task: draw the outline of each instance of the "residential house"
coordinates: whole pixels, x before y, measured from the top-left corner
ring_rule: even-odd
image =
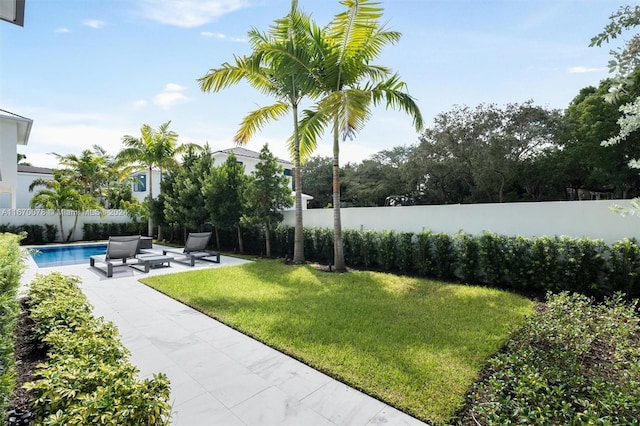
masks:
[[[256,170],[256,166],[259,162],[259,153],[240,147],[237,147],[228,149],[216,151],[212,153],[214,160],[214,165],[217,167],[221,166],[227,159],[231,152],[236,156],[237,161],[245,167],[245,173],[248,174]],[[149,180],[148,175],[148,171],[142,171],[135,174],[132,188],[134,197],[142,202],[148,195],[148,184]],[[287,160],[277,159],[278,164],[284,168],[283,174],[289,178],[289,186],[293,189],[293,164]],[[155,169],[152,176],[153,192],[154,197],[160,193],[160,172]],[[303,209],[307,208],[307,201],[313,199],[311,195],[303,194]]]
[[[253,151],[240,147],[232,148],[213,152],[213,157],[215,161],[214,165],[218,166],[222,165],[227,159],[230,153],[233,153],[239,163],[245,166],[245,173],[249,174],[255,170],[256,166],[260,161],[258,152]],[[278,164],[283,167],[284,171],[283,170],[284,175],[288,177],[289,181],[289,185],[292,189],[292,196],[295,196],[293,181],[293,163],[287,160],[277,159]],[[313,199],[313,196],[302,193],[302,208],[307,210],[307,202]]]
[[[4,110],[0,110],[0,202],[8,207],[14,209],[18,208],[17,200],[18,196],[17,146],[18,145],[27,145],[33,122],[33,120]]]

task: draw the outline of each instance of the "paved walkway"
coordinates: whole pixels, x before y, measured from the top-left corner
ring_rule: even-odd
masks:
[[[151,377],[154,372],[166,373],[171,382],[172,424],[180,426],[229,425],[423,425],[420,421],[337,381],[206,316],[140,283],[138,279],[149,275],[182,272],[196,268],[229,267],[246,262],[239,259],[223,256],[220,265],[199,261],[194,268],[173,263],[170,268],[153,269],[147,274],[128,268],[115,268],[114,277],[109,278],[87,265],[79,265],[39,269],[31,258],[27,258],[28,268],[21,281],[25,286],[36,274],[57,271],[80,276],[83,282],[82,289],[94,307],[94,313],[114,323],[119,329],[123,344],[132,352],[131,361],[139,368],[141,378]],[[154,246],[154,250],[161,250],[161,246]]]

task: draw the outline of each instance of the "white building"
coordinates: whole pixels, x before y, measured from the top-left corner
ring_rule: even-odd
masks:
[[[18,193],[17,152],[17,145],[27,145],[29,136],[33,122],[32,120],[4,110],[0,110],[0,203],[6,204],[7,208],[18,209],[17,201]]]
[[[217,151],[212,154],[215,160],[214,165],[221,166],[227,159],[230,153],[233,153],[239,163],[245,166],[245,173],[249,174],[255,170],[257,165],[260,161],[258,152],[253,151],[240,147],[233,148]],[[293,170],[294,166],[292,162],[276,158],[277,162],[284,169],[283,174],[289,178],[288,186],[293,189]],[[313,196],[302,193],[302,208],[307,210],[307,202],[313,199]],[[291,196],[295,196],[295,192],[293,190]]]
[[[214,160],[214,166],[219,167],[225,162],[230,154],[233,153],[239,163],[245,167],[245,174],[249,174],[256,170],[256,166],[260,161],[258,152],[253,151],[240,147],[236,147],[228,149],[216,151],[212,153]],[[132,187],[134,197],[142,202],[148,195],[148,189],[149,175],[148,171],[140,171],[134,175],[134,181]],[[283,174],[289,178],[289,187],[293,188],[293,164],[287,160],[277,159],[278,164],[284,169]],[[154,170],[152,176],[153,194],[155,198],[160,192],[160,171]],[[311,195],[302,194],[303,206],[304,210],[307,206],[307,201],[313,199]]]

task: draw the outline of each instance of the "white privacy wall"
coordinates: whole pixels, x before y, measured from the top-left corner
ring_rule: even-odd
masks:
[[[634,216],[624,217],[611,211],[610,207],[616,204],[624,206],[629,205],[629,200],[601,200],[597,201],[544,202],[416,206],[349,208],[341,209],[342,229],[385,230],[420,233],[425,230],[453,234],[463,231],[468,234],[479,235],[486,231],[509,236],[519,235],[527,237],[554,236],[586,237],[612,243],[623,238],[640,238],[640,217]],[[312,209],[303,211],[303,223],[305,227],[333,228],[333,209]],[[283,224],[290,226],[295,226],[295,211],[286,211]]]
[[[0,224],[19,225],[32,225],[36,224],[44,226],[45,224],[55,225],[58,231],[57,238],[59,242],[61,239],[58,213],[52,210],[19,208],[13,209],[0,209]],[[106,210],[106,215],[102,218],[99,211],[95,210],[88,210],[79,215],[74,237],[73,241],[83,240],[83,225],[86,223],[127,223],[131,221],[124,210]],[[63,211],[63,223],[65,235],[73,228],[74,216],[72,211]]]

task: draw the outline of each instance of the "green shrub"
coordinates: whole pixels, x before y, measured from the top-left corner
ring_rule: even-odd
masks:
[[[613,425],[623,424],[628,425],[639,424],[640,402],[640,320],[632,303],[624,303],[620,295],[609,298],[603,303],[596,304],[585,296],[565,292],[555,295],[548,295],[548,303],[516,333],[507,344],[505,350],[490,360],[486,378],[476,385],[469,396],[472,401],[471,415],[482,425],[535,424],[562,424],[583,425],[592,424]]]
[[[456,262],[455,269],[456,276],[462,280],[471,283],[478,282],[480,278],[479,251],[479,244],[478,239],[468,234],[462,232],[454,235],[454,245]]]
[[[630,297],[635,298],[640,297],[640,248],[635,240],[624,239],[613,244],[610,251],[609,268],[607,279],[607,289],[609,293],[619,291],[626,293]]]
[[[46,225],[28,224],[20,225],[0,224],[0,233],[9,233],[18,235],[22,235],[21,244],[24,245],[32,245],[41,244],[54,241],[57,231],[57,227],[54,225]],[[50,232],[53,232],[53,238],[50,238]]]
[[[20,280],[24,267],[22,259],[22,252],[19,246],[24,234],[20,235],[5,233],[0,235],[0,425],[5,423],[7,410],[15,389],[15,374],[14,335],[20,310],[17,294]]]
[[[138,371],[127,359],[129,352],[120,342],[117,330],[114,325],[92,315],[92,308],[78,287],[79,278],[52,273],[45,276],[37,275],[30,285],[29,301],[30,315],[34,322],[35,332],[47,349],[48,361],[39,365],[34,375],[35,380],[24,385],[31,393],[33,411],[36,416],[36,423],[51,425],[84,424],[109,425],[168,425],[170,416],[169,393],[169,381],[164,374],[154,375],[153,380],[137,380]]]
[[[431,231],[427,230],[417,235],[414,258],[414,268],[421,276],[435,276],[436,267],[434,258],[432,255],[432,241],[434,236]]]
[[[379,248],[378,252],[379,258],[377,263],[386,271],[390,271],[395,266],[398,253],[398,245],[396,232],[391,231],[384,231],[379,234]]]

